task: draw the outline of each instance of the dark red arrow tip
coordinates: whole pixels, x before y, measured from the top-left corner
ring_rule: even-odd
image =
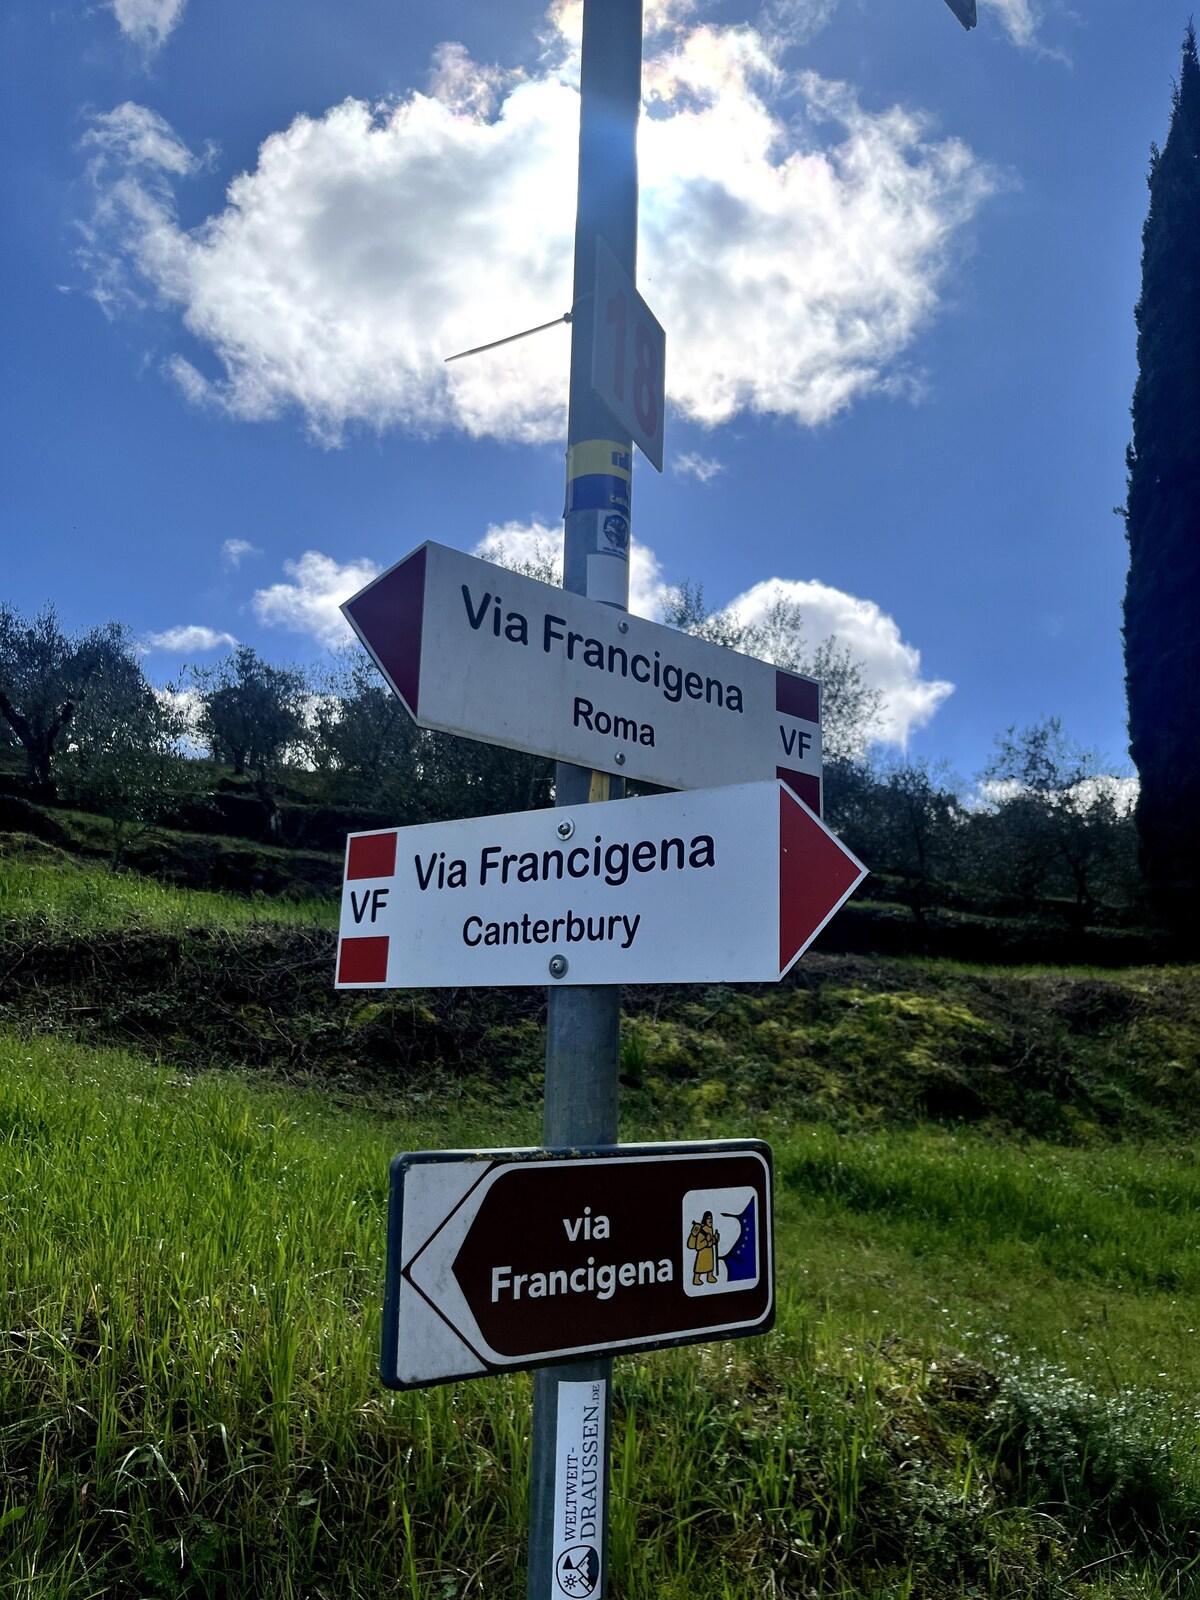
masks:
[[[346,602],[341,608],[376,663],[414,718],[418,715],[422,632],[425,587],[426,549],[424,545]]]
[[[821,822],[783,786],[780,790],[780,880],[779,887],[780,971],[782,975],[867,873],[861,864]]]

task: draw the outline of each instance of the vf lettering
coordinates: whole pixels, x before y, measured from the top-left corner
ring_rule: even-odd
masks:
[[[779,730],[785,753],[789,756],[802,757],[807,754],[813,742],[812,735],[803,729],[796,727],[789,729],[780,724]]]
[[[354,924],[361,924],[369,909],[369,921],[375,923],[380,913],[385,909],[390,890],[386,887],[377,887],[373,889],[365,889],[361,891],[361,901],[358,891],[351,890],[351,907]]]

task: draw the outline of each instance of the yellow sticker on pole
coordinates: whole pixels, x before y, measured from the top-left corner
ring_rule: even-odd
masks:
[[[631,477],[631,451],[629,447],[619,442],[605,440],[590,440],[579,442],[567,450],[567,482],[581,476],[600,475],[614,475],[622,477],[628,483]]]

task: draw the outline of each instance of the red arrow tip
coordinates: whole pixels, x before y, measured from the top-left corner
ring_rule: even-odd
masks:
[[[784,974],[862,879],[867,871],[826,826],[782,784],[780,788],[780,879],[779,887],[780,973]]]
[[[421,651],[427,551],[424,545],[344,603],[342,609],[370,654],[414,718],[418,713]]]

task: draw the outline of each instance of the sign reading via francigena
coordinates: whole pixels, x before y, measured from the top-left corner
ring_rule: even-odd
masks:
[[[366,648],[417,724],[674,789],[696,789],[780,776],[816,814],[821,812],[820,692],[815,681],[430,542],[374,580],[341,608]]]
[[[648,797],[585,808],[548,809],[351,835],[348,840],[339,936],[337,985],[344,988],[532,985],[552,981],[577,984],[774,981],[783,975],[866,873],[861,864],[787,786],[776,781]]]
[[[388,1387],[407,1388],[592,1355],[762,1333],[774,1317],[771,1160],[769,1147],[759,1141],[739,1140],[697,1144],[630,1145],[596,1152],[542,1150],[405,1154],[392,1162],[387,1275],[381,1372]]]

